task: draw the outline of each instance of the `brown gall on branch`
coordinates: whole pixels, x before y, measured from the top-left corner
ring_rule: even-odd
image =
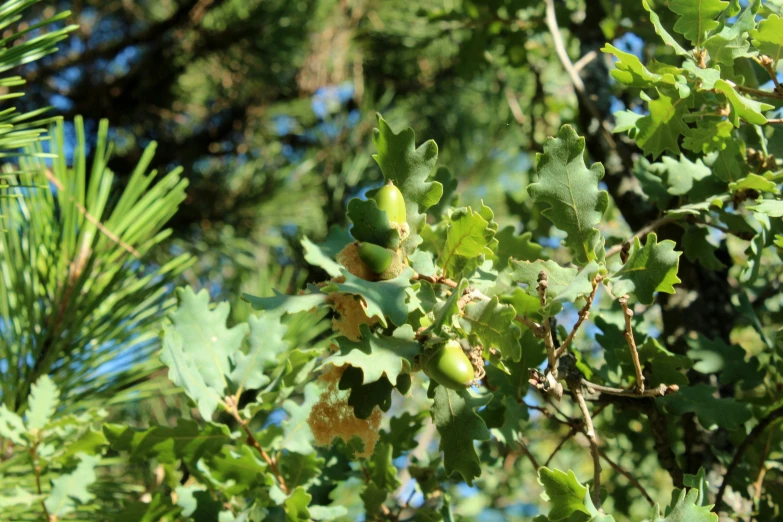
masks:
[[[633,362],[636,374],[636,387],[638,394],[644,394],[644,378],[633,333],[632,320],[634,313],[628,306],[628,295],[623,295],[618,300],[623,309],[626,326],[624,336],[631,352]]]

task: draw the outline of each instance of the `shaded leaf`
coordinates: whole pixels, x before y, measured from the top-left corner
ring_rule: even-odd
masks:
[[[400,232],[391,225],[386,212],[380,209],[374,199],[365,200],[354,198],[347,204],[347,215],[354,225],[349,232],[356,239],[363,242],[369,242],[395,251],[399,246],[400,240]]]
[[[343,268],[341,271],[345,279],[344,283],[332,282],[322,288],[323,293],[339,292],[356,295],[362,298],[361,305],[367,317],[377,316],[382,326],[387,326],[386,316],[390,319],[392,323],[399,326],[404,324],[408,314],[407,307],[405,303],[406,289],[411,286],[410,280],[413,275],[413,270],[407,266],[396,278],[388,280],[375,282],[367,281],[353,275]]]
[[[681,415],[691,412],[695,413],[701,425],[706,429],[712,429],[716,426],[732,430],[737,429],[752,416],[750,409],[747,404],[741,403],[732,398],[715,398],[716,389],[706,384],[702,383],[682,388],[676,393],[655,399],[661,403],[671,415]]]

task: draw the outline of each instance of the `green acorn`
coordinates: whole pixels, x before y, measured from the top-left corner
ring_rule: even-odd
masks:
[[[359,257],[371,271],[377,274],[381,274],[390,268],[395,256],[395,252],[377,245],[363,241],[358,247],[358,253]]]
[[[400,225],[405,224],[407,220],[406,215],[406,206],[404,198],[400,190],[391,181],[376,192],[374,198],[380,210],[385,211],[389,220],[392,225]]]
[[[422,358],[421,366],[424,373],[441,385],[449,389],[460,390],[470,387],[474,379],[474,369],[469,359],[458,342],[454,340],[449,340],[442,347],[433,349]]]

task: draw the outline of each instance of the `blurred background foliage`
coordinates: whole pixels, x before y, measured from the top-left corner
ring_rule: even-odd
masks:
[[[426,3],[377,0],[54,0],[30,7],[31,20],[72,12],[53,26],[79,25],[56,53],[20,68],[28,82],[25,97],[14,102],[23,111],[49,105],[65,117],[57,138],[69,164],[80,157],[89,165],[111,139],[116,146],[106,163],[114,195],[134,187],[132,174],[139,163],[166,173],[182,165],[181,177],[189,183],[178,210],[168,223],[173,232],[150,245],[147,259],[161,268],[183,259],[171,272],[178,282],[209,290],[213,300],[229,300],[234,322],[246,320],[250,308],[239,300],[240,292],[271,296],[272,288],[291,293],[327,275],[306,263],[300,241],[305,235],[317,243],[346,225],[345,204],[351,198],[377,186],[383,176],[372,158],[371,133],[379,111],[397,132],[406,125],[416,129],[418,143],[431,138],[439,145],[439,165],[448,167],[458,180],[450,193],[462,203],[490,205],[500,225],[531,232],[550,257],[560,260],[559,239],[526,195],[536,151],[566,122],[586,136],[589,160],[604,162],[612,203],[601,227],[613,245],[659,216],[659,211],[642,196],[633,170],[637,150],[629,140],[607,133],[614,110],[641,106],[638,89],[619,89],[609,74],[613,60],[598,50],[608,41],[622,50],[664,62],[672,55],[658,41],[640,0],[568,0],[556,2],[556,16],[568,53],[585,87],[581,95],[564,69],[547,25],[545,2],[529,0],[433,0]],[[687,352],[683,332],[691,330],[738,341],[753,355],[763,348],[752,322],[765,326],[782,322],[779,268],[766,264],[763,276],[742,303],[745,316],[736,316],[737,297],[728,289],[729,269],[706,271],[683,256],[680,270],[685,298],[650,308],[651,330],[668,336],[674,353]],[[482,462],[498,461],[481,491],[458,485],[456,514],[488,520],[529,520],[540,489],[532,472],[519,474],[520,451],[482,455]],[[641,473],[659,468],[649,436],[641,436],[643,417],[619,410],[611,413],[613,457]],[[130,396],[124,410],[114,415],[128,421],[167,423],[193,414],[182,397],[166,394],[139,403],[138,398],[158,393],[168,384],[156,380],[149,394]],[[554,419],[532,416],[536,430],[526,436],[546,456],[569,431]],[[643,506],[626,480],[619,476],[609,486],[618,512],[640,513]],[[748,242],[720,235],[716,256],[728,265],[741,259]],[[583,450],[578,444],[557,454],[556,465],[590,474]],[[318,317],[291,335],[304,346],[323,333],[324,322]],[[658,236],[683,241],[681,226],[661,227]],[[428,406],[421,396],[403,406],[416,416]],[[343,483],[329,497],[357,494],[356,484]],[[688,470],[695,470],[712,450],[689,456]],[[665,490],[667,478],[662,470],[647,479]],[[105,171],[81,170],[85,185]],[[667,9],[656,9],[670,28],[673,14]],[[143,153],[152,141],[158,143],[154,158]],[[137,373],[127,371],[121,378],[136,384]],[[770,146],[782,147],[780,126]],[[614,321],[620,312],[614,309],[601,312]],[[111,128],[99,127],[101,118],[109,119]],[[148,328],[150,319],[141,316],[138,322]]]

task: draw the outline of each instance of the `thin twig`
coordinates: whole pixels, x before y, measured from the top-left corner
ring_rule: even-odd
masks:
[[[676,218],[666,216],[656,220],[642,228],[631,236],[628,241],[631,242],[635,238],[640,238],[649,233],[666,224],[676,221]],[[607,259],[621,252],[623,247],[623,242],[607,250],[605,256]]]
[[[650,505],[654,507],[655,503],[651,497],[644,488],[632,474],[624,469],[617,463],[612,460],[603,450],[599,448],[599,454],[614,470],[626,477],[633,486],[639,490]]]
[[[287,496],[289,492],[284,479],[278,468],[276,460],[268,455],[268,454],[261,446],[248,426],[248,421],[239,414],[237,404],[233,397],[227,397],[225,400],[226,409],[238,423],[245,433],[247,437],[247,443],[257,450],[279,482],[280,488]]]
[[[638,353],[633,333],[632,320],[634,313],[628,306],[628,295],[623,295],[618,300],[623,309],[626,327],[624,335],[627,343],[631,352],[633,362],[636,374],[636,389],[639,394],[644,394],[644,377],[642,371]]]
[[[426,281],[432,284],[442,284],[448,286],[452,288],[457,288],[458,283],[450,279],[443,276],[427,276],[419,273],[415,273],[412,278],[414,280],[421,280]]]
[[[518,322],[525,325],[527,328],[531,330],[534,335],[538,338],[544,338],[545,333],[543,325],[536,322],[532,320],[525,316],[518,315],[514,318]]]
[[[766,124],[783,124],[783,118],[777,118],[773,119],[768,119],[766,120]]]
[[[571,428],[567,434],[559,443],[553,451],[545,462],[544,466],[548,466],[551,461],[560,450],[565,444],[569,440],[580,431],[575,426],[571,426]]]
[[[581,98],[591,115],[599,124],[604,138],[611,148],[616,148],[616,143],[608,126],[601,113],[591,99],[577,70],[572,63],[565,46],[562,35],[558,26],[555,10],[554,0],[546,0],[546,24],[552,36],[556,53],[572,84],[578,97]]]
[[[579,72],[596,58],[598,57],[598,53],[594,50],[591,50],[583,56],[573,64],[574,71],[578,73]]]
[[[593,488],[591,497],[596,508],[601,510],[600,483],[601,468],[598,442],[591,416],[580,385],[572,386],[572,392],[582,413],[584,419],[585,433],[590,443],[591,454],[593,458],[594,472]]]
[[[543,330],[543,338],[546,349],[548,361],[548,370],[554,375],[555,379],[557,375],[557,361],[555,355],[556,350],[555,349],[551,334],[551,328],[548,319],[546,319],[542,322]],[[538,276],[537,292],[538,292],[540,303],[542,309],[546,308],[546,291],[548,287],[548,276],[545,271],[541,271]]]
[[[619,396],[633,398],[642,398],[663,396],[675,392],[679,390],[679,386],[675,384],[670,385],[662,384],[653,388],[647,389],[640,393],[637,389],[631,390],[604,386],[582,379],[581,383],[590,391],[599,393]]]
[[[589,295],[585,304],[578,314],[580,316],[568,336],[560,347],[555,351],[555,359],[559,359],[564,354],[571,343],[577,331],[585,319],[589,316],[589,312],[596,294],[597,289],[603,277],[599,274],[595,276],[592,282],[592,291]]]
[[[744,86],[735,84],[729,81],[728,83],[737,90],[743,92],[761,97],[783,99],[783,93],[779,93],[770,91],[766,91],[749,87]]]
[[[783,406],[774,410],[760,421],[751,431],[740,445],[730,463],[724,475],[723,480],[716,495],[713,511],[717,513],[720,508],[725,491],[731,478],[744,454],[749,448],[770,424],[783,417]]]
[[[526,455],[536,471],[540,468],[539,464],[535,458],[529,450],[527,446],[521,438],[516,441],[519,446],[522,453]]]

